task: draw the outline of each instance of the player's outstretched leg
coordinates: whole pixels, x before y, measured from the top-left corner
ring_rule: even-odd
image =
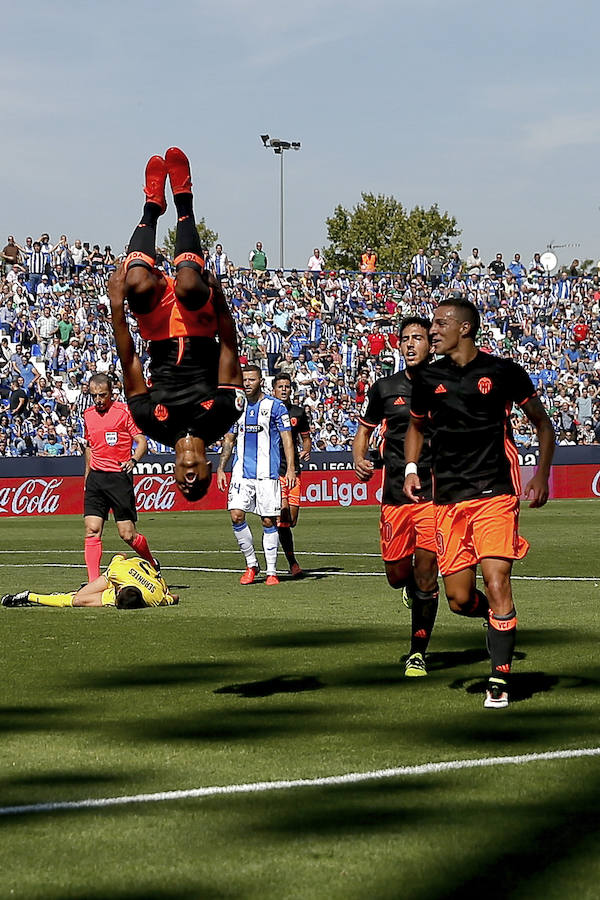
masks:
[[[143,313],[150,310],[155,301],[156,287],[156,277],[153,271],[156,253],[156,232],[158,219],[166,210],[165,187],[167,172],[165,160],[158,156],[152,156],[146,167],[144,192],[146,196],[142,217],[133,233],[128,246],[128,254],[125,261],[127,296],[132,312]]]
[[[178,217],[177,221],[174,264],[176,268],[175,292],[178,299],[188,309],[200,309],[210,298],[211,290],[203,276],[204,262],[200,240],[196,225],[193,208],[192,184],[189,159],[179,148],[173,147],[166,151],[165,160]]]

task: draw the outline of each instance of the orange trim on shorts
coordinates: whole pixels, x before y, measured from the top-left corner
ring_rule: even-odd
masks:
[[[301,503],[301,480],[300,473],[297,473],[295,483],[292,489],[288,487],[283,476],[280,476],[279,480],[281,487],[281,497],[282,501],[287,500],[288,505],[300,507]]]
[[[398,506],[382,503],[380,519],[380,542],[382,559],[386,562],[391,562],[411,556],[417,548],[436,553],[435,528],[435,509],[433,503],[429,502],[409,503]]]
[[[518,533],[519,500],[517,496],[505,494],[494,497],[464,501],[435,507],[436,517],[436,537],[438,561],[442,575],[447,576],[475,565],[483,558],[502,558],[511,560],[524,558],[529,549],[529,542]]]
[[[193,262],[200,266],[203,270],[205,266],[205,260],[201,257],[191,252],[182,253],[174,259],[174,264],[176,268],[180,263],[185,262]]]

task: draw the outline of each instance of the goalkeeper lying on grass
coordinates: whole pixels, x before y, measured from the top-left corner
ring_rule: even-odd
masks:
[[[128,559],[120,554],[113,557],[105,573],[76,591],[67,593],[39,594],[28,590],[15,594],[5,594],[0,601],[3,607],[41,606],[64,607],[90,607],[115,606],[119,609],[135,609],[148,607],[176,605],[179,601],[178,595],[172,595],[160,573],[146,561],[137,557]]]

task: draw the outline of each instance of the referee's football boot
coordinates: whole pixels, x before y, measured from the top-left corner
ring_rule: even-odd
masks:
[[[29,600],[29,591],[26,590],[15,594],[4,594],[0,600],[0,605],[9,608],[32,606],[37,605],[30,601]]]
[[[488,684],[484,704],[484,708],[491,709],[499,709],[508,707],[509,703],[508,690],[507,682],[503,679],[495,677],[490,677]]]
[[[423,655],[419,652],[415,652],[410,654],[405,663],[405,677],[423,677],[428,675],[426,664]]]

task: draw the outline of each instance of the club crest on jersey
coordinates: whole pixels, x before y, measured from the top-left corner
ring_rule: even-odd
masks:
[[[399,396],[399,398],[398,396],[394,402],[394,406],[399,406],[406,405],[406,402],[403,397]]]
[[[296,426],[298,423],[298,419],[295,417],[291,417],[290,420],[292,427],[296,427]]]
[[[158,421],[162,422],[166,421],[169,415],[167,408],[161,404],[157,404],[153,412],[154,416]]]
[[[492,387],[492,382],[490,378],[486,377],[483,377],[479,379],[477,386],[480,392],[485,395],[491,391]]]
[[[245,403],[245,396],[242,390],[235,390],[235,407],[238,412],[240,412],[244,409]]]
[[[118,436],[117,432],[111,432],[105,432],[105,440],[108,446],[116,446],[118,440]]]
[[[447,389],[444,385],[440,383],[436,388],[434,392],[436,394],[438,394],[447,393]]]

